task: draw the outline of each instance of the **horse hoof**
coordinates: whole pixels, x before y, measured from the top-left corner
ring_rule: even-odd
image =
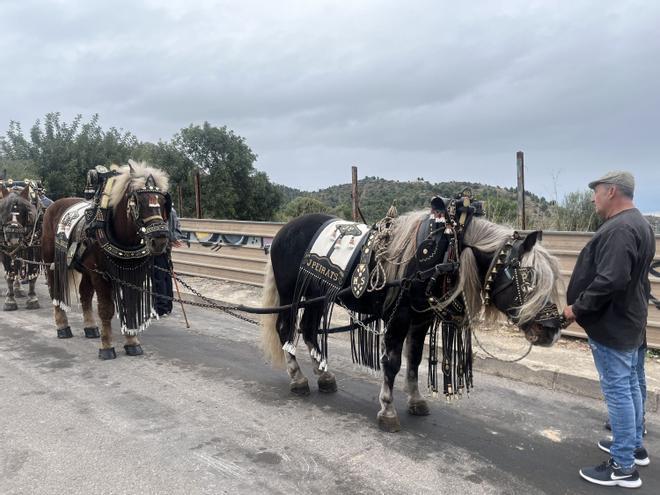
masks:
[[[100,336],[99,330],[98,327],[85,327],[84,329],[84,333],[86,338],[99,338]]]
[[[28,300],[26,304],[26,309],[31,310],[40,308],[40,305],[38,300]]]
[[[99,349],[99,359],[106,360],[115,359],[116,357],[116,353],[114,347],[110,347],[112,348],[103,348]]]
[[[430,414],[430,410],[427,402],[422,400],[423,401],[411,402],[408,405],[408,410],[409,414],[417,416],[426,416]]]
[[[298,382],[292,382],[290,385],[290,391],[294,394],[300,396],[305,396],[310,395],[310,390],[307,378],[303,380]]]
[[[337,391],[337,385],[334,376],[332,379],[318,380],[318,384],[319,392],[326,393],[333,393]]]
[[[16,302],[15,301],[13,302],[5,302],[3,308],[4,311],[13,311],[18,309],[18,306]]]
[[[129,344],[125,345],[124,346],[125,351],[128,356],[136,356],[143,355],[143,351],[140,344],[136,344],[128,345]]]
[[[61,339],[72,338],[73,336],[70,326],[68,326],[63,328],[57,329],[57,337]]]
[[[380,413],[378,413],[377,417],[378,421],[378,425],[381,430],[390,433],[401,431],[399,419],[397,415],[393,416],[386,416]]]

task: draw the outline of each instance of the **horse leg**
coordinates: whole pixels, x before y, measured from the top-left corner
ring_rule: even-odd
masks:
[[[322,316],[322,305],[315,305],[305,308],[301,321],[301,329],[305,343],[309,351],[314,366],[313,370],[317,378],[319,392],[326,393],[333,393],[337,391],[337,386],[334,374],[327,370],[327,363],[321,353],[317,343],[318,331]]]
[[[7,283],[8,288],[4,304],[3,311],[10,311],[17,310],[18,306],[15,299],[14,290],[14,276],[7,271],[5,276]]]
[[[302,372],[294,354],[289,352],[285,352],[287,371],[291,380],[290,383],[290,391],[296,395],[310,395],[310,390],[308,380]],[[290,327],[291,317],[290,312],[285,312],[279,314],[277,321],[277,329],[280,337],[280,341],[284,342],[285,338],[283,336],[288,334],[288,330]]]
[[[114,307],[112,299],[111,287],[110,283],[103,279],[100,275],[94,274],[92,277],[93,286],[97,296],[98,315],[101,322],[101,346],[99,349],[99,358],[104,360],[115,359],[116,357],[115,349],[112,345],[112,330],[111,323],[114,312]]]
[[[58,338],[72,338],[73,336],[71,329],[68,323],[68,319],[65,311],[58,306],[54,304],[53,307],[55,323],[56,323],[57,335]],[[51,301],[53,301],[54,273],[53,269],[48,269],[46,272],[46,277]]]
[[[25,291],[23,290],[22,286],[21,281],[18,276],[17,276],[14,281],[14,291],[15,297],[22,298],[26,297]]]
[[[401,356],[405,333],[409,327],[409,322],[408,318],[403,316],[399,310],[399,314],[394,318],[386,332],[384,340],[385,351],[381,359],[383,375],[383,380],[379,397],[381,408],[377,415],[378,424],[381,429],[388,432],[396,432],[400,430],[400,425],[399,418],[393,403],[393,391],[395,378],[401,367]]]
[[[26,309],[39,309],[40,307],[37,295],[35,289],[36,284],[38,275],[38,269],[30,265],[28,272],[29,283],[28,286],[28,297],[26,303]]]
[[[133,335],[125,334],[125,340],[126,342],[124,346],[125,351],[128,356],[136,356],[143,355],[143,351],[139,340],[137,335]]]
[[[86,338],[99,338],[100,336],[99,330],[94,316],[92,303],[94,292],[94,288],[91,277],[88,273],[84,272],[82,275],[79,287],[79,295],[83,313],[84,331]]]
[[[429,326],[429,322],[425,321],[412,324],[407,337],[406,343],[407,365],[406,390],[408,394],[408,412],[413,415],[421,416],[430,415],[428,403],[422,397],[419,391],[418,380],[418,369],[422,359],[424,344],[424,340]]]

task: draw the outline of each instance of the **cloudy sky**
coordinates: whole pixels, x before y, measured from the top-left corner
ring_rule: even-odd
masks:
[[[628,168],[637,178],[636,204],[644,211],[660,211],[660,2],[616,0],[524,1],[340,1],[82,0],[0,0],[0,133],[4,133],[10,120],[20,121],[26,129],[47,112],[60,111],[65,120],[100,113],[103,127],[113,126],[132,131],[142,140],[168,139],[182,127],[207,120],[215,125],[227,125],[245,138],[259,157],[256,165],[277,182],[310,190],[350,180],[350,165],[358,165],[360,176],[375,175],[390,179],[469,180],[514,187],[516,150],[525,150],[527,189],[551,199],[571,191],[586,189],[586,183],[610,169]]]

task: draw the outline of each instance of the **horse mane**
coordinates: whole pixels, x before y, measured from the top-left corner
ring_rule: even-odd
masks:
[[[29,222],[33,222],[36,217],[36,209],[32,203],[24,198],[16,191],[12,191],[9,195],[4,198],[0,199],[0,223],[3,224],[7,223],[11,218],[11,213],[12,209],[15,204],[26,209],[28,213]]]
[[[494,253],[500,249],[513,233],[513,229],[493,223],[480,217],[474,217],[465,230],[463,239],[464,247],[461,254],[458,283],[454,291],[443,301],[442,306],[447,306],[462,293],[466,302],[469,316],[474,319],[480,314],[483,307],[482,296],[482,283],[473,249],[488,253]],[[536,243],[530,252],[525,254],[522,259],[522,266],[533,267],[535,288],[523,305],[519,309],[520,325],[533,320],[549,300],[559,305],[559,291],[560,271],[558,259],[551,255],[544,246]],[[417,247],[416,239],[419,226],[422,220],[429,217],[428,211],[417,211],[402,215],[393,220],[391,234],[391,242],[387,249],[385,269],[388,281],[404,277],[409,260],[415,255]],[[491,320],[498,319],[499,313],[492,304],[484,311],[484,318]]]
[[[119,204],[126,194],[145,187],[147,179],[151,175],[160,191],[164,193],[168,191],[169,185],[169,177],[165,172],[150,165],[143,161],[137,162],[129,159],[129,163],[132,169],[127,166],[123,166],[119,168],[120,174],[115,177],[115,181],[110,195],[109,206],[114,208]]]

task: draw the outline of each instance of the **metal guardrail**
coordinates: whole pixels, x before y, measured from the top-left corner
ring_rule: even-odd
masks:
[[[190,246],[173,249],[173,260],[177,273],[214,279],[262,286],[267,257],[266,249],[277,232],[285,224],[274,222],[256,222],[182,218],[181,223],[182,231],[187,234]],[[542,243],[553,254],[559,258],[562,275],[566,286],[580,251],[592,237],[592,233],[544,231]],[[660,310],[650,304],[647,328],[647,339],[650,347],[660,349]],[[568,336],[586,337],[582,329],[574,323],[563,332]],[[651,289],[656,296],[660,296],[660,278],[651,277]],[[656,236],[656,259],[660,261],[660,236]]]

